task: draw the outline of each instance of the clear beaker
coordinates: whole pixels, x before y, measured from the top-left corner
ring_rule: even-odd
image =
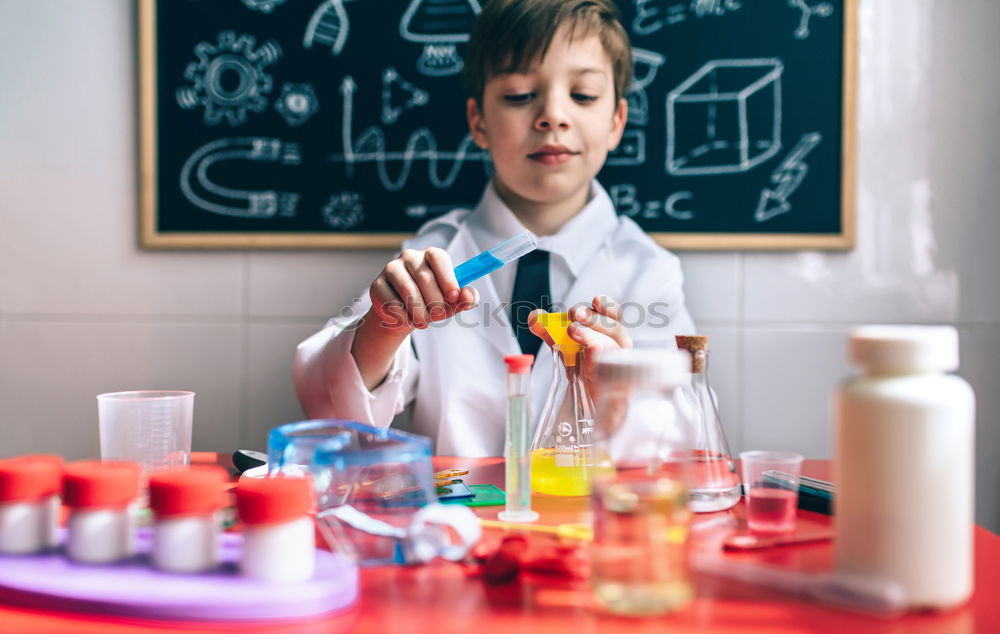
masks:
[[[601,386],[593,453],[597,462],[605,467],[594,472],[592,499],[594,530],[590,554],[592,588],[598,600],[609,611],[630,615],[654,615],[678,610],[691,600],[693,593],[687,561],[687,541],[690,520],[686,484],[690,462],[690,437],[687,422],[678,416],[673,398],[676,387],[686,381],[690,360],[685,351],[645,349],[605,351],[598,360],[597,371]]]
[[[571,339],[566,332],[569,322],[567,313],[543,313],[537,318],[553,338],[553,374],[551,386],[531,448],[531,485],[535,492],[552,495],[569,496],[584,496],[590,494],[590,481],[593,464],[591,450],[595,408],[586,387],[582,372],[585,348]]]
[[[714,512],[727,509],[735,505],[741,498],[740,478],[726,439],[719,415],[715,394],[709,383],[708,362],[708,335],[679,335],[675,337],[679,349],[687,350],[691,356],[691,383],[679,388],[677,402],[683,416],[689,420],[693,437],[693,449],[689,492],[691,509],[696,512]]]

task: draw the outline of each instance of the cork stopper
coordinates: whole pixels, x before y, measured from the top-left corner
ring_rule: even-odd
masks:
[[[678,348],[686,350],[691,354],[692,364],[692,373],[703,373],[705,369],[709,337],[706,335],[676,335],[675,340]]]

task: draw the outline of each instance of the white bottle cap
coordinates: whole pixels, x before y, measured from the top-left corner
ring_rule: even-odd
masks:
[[[648,383],[666,387],[678,386],[689,382],[691,369],[691,355],[685,350],[662,348],[645,349],[609,350],[601,353],[597,361],[597,372],[599,379],[607,381],[628,381]]]
[[[947,371],[957,370],[959,363],[958,333],[955,328],[950,326],[876,325],[854,328],[849,333],[849,359],[853,364],[871,368],[908,370],[913,369],[929,369]]]

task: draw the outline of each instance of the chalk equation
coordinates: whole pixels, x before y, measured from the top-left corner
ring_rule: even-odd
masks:
[[[733,14],[752,4],[747,0],[691,0],[684,2],[673,0],[632,0],[637,14],[631,23],[631,31],[637,35],[652,35],[665,28],[680,24],[690,19],[699,20],[711,18],[719,18]],[[807,0],[787,0],[788,7],[800,13],[799,22],[792,35],[798,39],[807,39],[810,34],[810,22],[813,17],[826,18],[833,16],[834,8],[830,2],[820,2],[811,5]]]

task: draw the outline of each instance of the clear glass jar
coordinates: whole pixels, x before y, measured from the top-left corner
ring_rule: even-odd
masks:
[[[687,541],[690,517],[687,505],[687,476],[691,448],[687,422],[679,417],[674,402],[674,388],[686,381],[691,357],[683,351],[665,349],[608,351],[599,358],[597,369],[601,384],[594,447],[595,461],[605,467],[594,471],[592,497],[595,535],[590,550],[592,587],[600,603],[611,612],[630,615],[655,615],[679,610],[691,600],[693,593],[687,561]]]

